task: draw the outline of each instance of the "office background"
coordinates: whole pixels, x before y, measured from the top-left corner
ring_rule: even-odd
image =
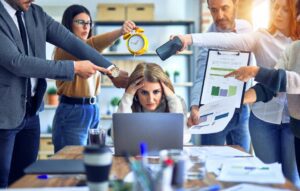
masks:
[[[206,31],[206,29],[212,21],[209,11],[207,8],[206,0],[115,0],[51,0],[36,0],[35,3],[43,7],[45,11],[59,22],[65,9],[72,4],[79,4],[83,5],[89,9],[94,21],[97,21],[98,4],[153,4],[153,19],[152,24],[145,26],[143,23],[139,26],[145,29],[145,33],[149,40],[149,51],[147,55],[134,57],[128,53],[125,41],[121,40],[114,55],[109,49],[104,50],[103,54],[111,61],[119,63],[124,61],[128,64],[135,64],[142,61],[158,63],[170,74],[170,78],[174,82],[176,93],[185,99],[188,107],[189,105],[189,100],[192,83],[195,77],[194,71],[196,66],[195,63],[196,49],[191,49],[185,54],[173,57],[164,62],[154,55],[154,50],[168,40],[170,34],[177,34],[189,32],[195,32]],[[239,0],[238,17],[247,19],[253,23],[255,28],[266,25],[268,17],[268,7],[271,0]],[[98,101],[100,105],[101,114],[102,118],[101,123],[102,126],[109,127],[111,122],[111,114],[114,110],[113,106],[110,104],[112,99],[116,97],[121,97],[124,91],[123,89],[116,89],[109,85],[103,84]],[[41,129],[42,133],[48,133],[51,131],[52,121],[56,107],[47,105],[46,104],[45,111],[41,113]],[[104,25],[98,23],[94,28],[94,34],[99,34],[110,31],[121,27],[121,22],[119,26],[111,25],[109,23]],[[47,44],[47,58],[51,60],[53,52],[53,45]],[[263,9],[267,17],[256,18],[256,12],[261,12]],[[55,87],[55,81],[48,79],[48,88]],[[166,21],[166,25],[157,24],[161,21]],[[179,78],[173,75],[179,70]],[[178,25],[167,25],[179,21]]]

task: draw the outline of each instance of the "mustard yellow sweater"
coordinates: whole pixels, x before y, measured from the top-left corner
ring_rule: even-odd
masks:
[[[64,95],[70,97],[92,97],[98,95],[100,92],[101,78],[101,74],[102,73],[98,72],[86,80],[77,75],[75,77],[73,81],[56,81],[56,85],[58,90],[58,94],[60,95]],[[90,46],[94,48],[98,51],[100,52],[107,47],[112,44],[115,39],[111,37],[111,33],[105,33],[105,34],[94,36],[90,38],[86,41]],[[63,50],[64,49],[57,48],[55,51],[54,55],[54,59],[57,60],[71,60],[78,61],[79,59]]]

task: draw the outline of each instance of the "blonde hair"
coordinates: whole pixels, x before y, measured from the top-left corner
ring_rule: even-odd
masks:
[[[298,12],[296,5],[296,0],[286,0],[288,6],[290,19],[289,20],[290,35],[289,36],[292,40],[296,40],[299,39],[297,31],[297,18],[296,20],[297,14],[297,10]],[[273,24],[274,15],[273,14],[274,4],[276,3],[273,3],[272,14],[272,16],[270,20],[270,25],[268,29],[268,31],[272,34],[274,34],[276,30],[276,28]]]
[[[126,89],[133,83],[134,83],[139,79],[143,79],[144,81],[151,82],[156,82],[160,83],[161,82],[163,83],[175,93],[174,88],[169,78],[164,71],[158,64],[152,63],[142,63],[138,64],[132,73],[129,78],[128,84]],[[139,106],[140,108],[140,104],[136,98],[135,98],[133,102],[132,109],[135,113],[138,109]],[[166,111],[168,111],[168,108],[166,108]]]

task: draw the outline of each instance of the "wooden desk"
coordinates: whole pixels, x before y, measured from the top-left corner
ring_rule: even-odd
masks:
[[[74,186],[80,184],[79,180],[75,178],[53,178],[45,180],[36,179],[36,175],[26,175],[20,179],[10,186],[10,188],[46,187],[55,187]],[[68,146],[53,156],[52,159],[83,159],[83,154],[82,156],[83,147],[79,146]],[[209,173],[204,180],[190,180],[186,182],[185,187],[192,187],[196,186],[200,187],[218,183],[222,185],[223,188],[227,188],[237,183],[218,182],[213,174]],[[111,172],[111,174],[115,175],[117,178],[122,179],[126,176],[129,171],[130,171],[125,161],[122,157],[114,157]],[[282,185],[270,185],[268,186],[279,188],[285,188],[293,190],[298,190],[287,180],[286,183]],[[234,146],[236,148],[240,148],[235,146]]]

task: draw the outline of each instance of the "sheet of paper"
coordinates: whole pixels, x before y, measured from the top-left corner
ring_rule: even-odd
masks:
[[[236,185],[232,187],[222,190],[225,191],[289,191],[289,189],[283,189],[268,187],[258,185],[248,184],[238,184],[240,185]]]
[[[215,157],[225,157],[223,158],[230,157],[236,157],[251,156],[250,154],[239,150],[229,146],[202,146],[200,147],[184,147],[184,150],[189,154],[191,153],[196,154],[200,151],[204,151],[206,155],[208,158]]]
[[[217,176],[220,175],[223,164],[226,163],[230,162],[235,164],[236,163],[247,163],[253,165],[263,165],[264,163],[256,157],[231,157],[233,158],[227,157],[211,157],[206,159],[206,168],[208,172],[212,172],[213,173]]]
[[[13,189],[9,189],[9,191],[89,191],[88,187],[86,186],[82,186],[84,187],[52,187],[36,188],[23,188]],[[7,191],[7,189],[0,189],[0,191]]]
[[[208,172],[212,172],[217,175],[221,174],[220,173],[221,168],[224,162],[233,160],[237,162],[246,161],[257,164],[263,164],[258,158],[254,157],[253,157],[248,153],[239,150],[228,146],[203,146],[199,147],[184,147],[184,149],[189,155],[193,154],[194,155],[198,155],[196,154],[204,151],[206,156],[206,168]]]
[[[232,77],[228,78],[224,78],[224,74],[225,75],[243,66],[247,66],[249,62],[250,58],[250,52],[229,51],[213,50],[209,50],[206,68],[200,101],[201,103],[205,105],[212,102],[218,101],[226,97],[233,97],[234,99],[233,106],[236,108],[240,108],[242,101],[243,94],[245,86],[244,82],[239,81]]]
[[[200,123],[188,129],[189,133],[194,134],[205,134],[216,133],[222,131],[227,125],[232,118],[235,110],[235,106],[234,105],[235,99],[231,97],[225,98],[224,99],[209,103],[200,107],[200,114],[199,119]]]
[[[281,164],[277,163],[269,164],[258,165],[254,165],[250,163],[232,163],[231,161],[223,164],[221,172],[217,179],[221,181],[232,182],[243,182],[273,184],[281,184],[285,183],[285,179],[282,172]]]

